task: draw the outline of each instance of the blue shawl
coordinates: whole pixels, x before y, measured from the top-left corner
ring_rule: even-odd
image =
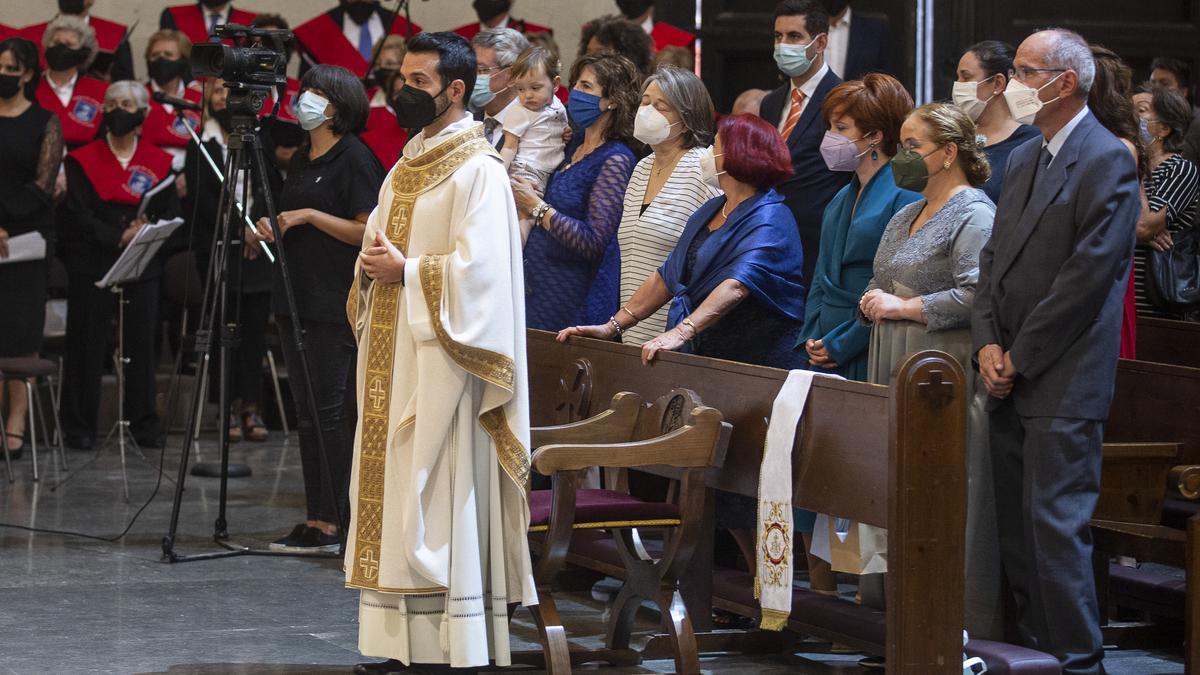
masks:
[[[795,219],[780,195],[771,189],[744,200],[728,216],[726,223],[712,233],[699,249],[694,266],[685,282],[687,252],[693,239],[727,201],[723,195],[709,200],[691,216],[676,246],[659,271],[673,299],[668,315],[667,328],[672,328],[689,315],[723,281],[736,278],[760,301],[781,314],[798,321],[804,318],[803,250]]]

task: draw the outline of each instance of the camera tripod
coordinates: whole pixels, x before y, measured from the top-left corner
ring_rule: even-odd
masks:
[[[261,88],[227,83],[231,90],[227,105],[234,112],[218,206],[218,220],[211,248],[210,266],[206,273],[201,313],[195,339],[203,370],[199,370],[193,386],[192,404],[189,408],[169,528],[162,540],[162,561],[170,563],[196,561],[244,555],[315,555],[257,549],[232,542],[228,534],[227,501],[229,470],[230,385],[233,372],[233,351],[238,343],[238,306],[241,294],[242,236],[246,214],[241,213],[241,204],[248,204],[252,183],[258,187],[277,246],[276,256],[293,327],[292,336],[297,356],[296,363],[289,364],[290,376],[302,378],[307,394],[305,401],[296,401],[297,406],[305,405],[312,420],[320,419],[312,386],[304,334],[296,302],[273,197],[267,177],[267,168],[256,126],[265,95]],[[218,515],[214,524],[213,541],[226,550],[188,555],[178,554],[175,546],[192,443],[199,426],[208,364],[212,359],[216,349],[219,371],[220,447],[219,496]],[[326,489],[335,494],[322,430],[317,423],[315,436]],[[344,550],[346,525],[344,514],[334,501]],[[241,199],[236,198],[240,186]]]

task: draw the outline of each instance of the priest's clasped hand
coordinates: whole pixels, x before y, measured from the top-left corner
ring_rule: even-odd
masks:
[[[359,258],[362,269],[371,280],[383,283],[402,283],[404,276],[404,271],[406,259],[389,240],[377,231],[375,235],[375,245],[360,252]]]

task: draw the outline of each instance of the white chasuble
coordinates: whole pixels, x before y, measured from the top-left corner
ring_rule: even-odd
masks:
[[[522,259],[519,226],[508,178],[499,157],[483,138],[482,126],[467,116],[432,138],[415,135],[383,184],[378,206],[369,219],[363,247],[372,246],[376,231],[384,233],[406,258],[403,284],[374,283],[358,269],[346,308],[359,344],[357,371],[359,416],[350,489],[351,519],[345,562],[347,587],[361,589],[359,650],[365,655],[463,667],[510,664],[507,604],[537,604],[528,544],[529,422]]]

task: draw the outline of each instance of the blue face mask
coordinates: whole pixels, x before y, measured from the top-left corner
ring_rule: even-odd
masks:
[[[1152,135],[1148,128],[1149,121],[1144,118],[1139,118],[1139,131],[1141,139],[1144,145],[1150,146],[1158,139]]]
[[[572,89],[567,104],[567,111],[572,126],[581,129],[585,129],[591,126],[603,113],[599,105],[601,97],[581,91],[577,89]]]
[[[476,110],[484,108],[488,104],[497,96],[498,92],[492,92],[490,88],[491,74],[478,74],[475,83],[470,99],[470,106]]]
[[[325,122],[329,117],[324,114],[329,103],[328,99],[309,91],[301,93],[296,106],[296,114],[300,127],[307,132],[315,129]]]
[[[808,54],[808,49],[815,43],[816,37],[808,43],[801,45],[786,44],[782,43],[775,45],[774,58],[780,71],[789,77],[798,77],[807,72],[812,66],[812,60]]]

